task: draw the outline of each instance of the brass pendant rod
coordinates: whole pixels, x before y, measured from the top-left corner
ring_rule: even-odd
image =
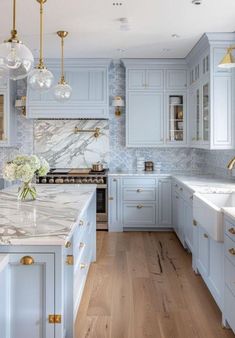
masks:
[[[16,31],[16,0],[13,0],[13,31]]]
[[[17,40],[19,39],[17,37],[16,22],[16,0],[13,0],[13,15],[12,20],[13,18],[12,22],[13,20],[12,24],[11,37],[8,41],[8,42],[12,42],[13,40],[17,42],[21,42]]]
[[[65,82],[64,69],[64,38],[62,35],[61,40],[61,83]]]
[[[40,2],[40,50],[39,65],[42,69],[43,67],[43,2]]]

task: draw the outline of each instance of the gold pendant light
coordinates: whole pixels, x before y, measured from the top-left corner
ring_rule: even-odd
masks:
[[[35,69],[32,71],[29,77],[28,81],[31,88],[35,90],[44,91],[50,89],[53,83],[54,78],[52,73],[48,70],[47,69],[44,63],[43,56],[43,29],[44,25],[43,20],[43,6],[46,2],[48,0],[36,0],[40,5],[40,51],[39,62]]]
[[[4,73],[4,68],[7,75],[10,79],[16,80],[21,79],[26,77],[32,69],[34,62],[34,58],[31,52],[19,39],[17,35],[16,24],[16,0],[13,0],[13,26],[11,32],[11,37],[5,41],[0,46],[0,69],[1,67],[0,76],[1,78],[1,73]]]
[[[57,34],[61,39],[61,76],[60,80],[57,85],[54,89],[54,95],[57,101],[65,101],[71,98],[72,89],[71,86],[67,84],[65,80],[64,69],[64,39],[68,36],[68,32],[66,31],[58,31]]]
[[[227,49],[227,52],[223,58],[220,62],[218,66],[220,68],[225,68],[229,69],[235,67],[235,60],[232,54],[232,52],[235,48],[235,46],[232,46]]]

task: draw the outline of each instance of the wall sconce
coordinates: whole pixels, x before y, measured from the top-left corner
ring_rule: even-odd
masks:
[[[119,117],[121,114],[121,112],[120,107],[124,107],[125,106],[124,104],[124,100],[119,96],[115,96],[112,102],[112,106],[116,108],[115,111],[115,115]]]
[[[225,55],[221,61],[220,62],[218,66],[220,68],[224,68],[228,69],[233,68],[235,67],[235,60],[232,54],[232,52],[235,48],[235,46],[230,46],[232,47],[227,48],[227,51]]]
[[[25,116],[26,116],[26,96],[22,96],[20,99],[16,99],[15,103],[15,107],[16,109],[20,109],[22,114]]]

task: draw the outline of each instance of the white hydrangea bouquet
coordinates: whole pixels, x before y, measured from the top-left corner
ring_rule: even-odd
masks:
[[[48,162],[43,158],[39,158],[35,155],[17,155],[14,160],[6,162],[3,168],[3,176],[5,180],[12,181],[19,180],[23,182],[22,186],[19,188],[18,195],[18,199],[23,201],[28,199],[35,200],[36,198],[36,188],[32,185],[32,181],[36,173],[40,176],[45,176],[50,168]]]

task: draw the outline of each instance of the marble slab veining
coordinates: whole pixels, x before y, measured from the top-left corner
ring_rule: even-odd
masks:
[[[16,186],[2,190],[0,194],[0,244],[5,245],[64,245],[67,239],[71,236],[79,218],[96,191],[96,185],[64,185],[37,185],[37,191],[38,195],[35,201],[22,202],[17,200],[17,193],[18,187]]]
[[[91,167],[91,164],[100,161],[107,167],[109,162],[109,124],[107,120],[40,120],[35,121],[34,130],[34,150],[36,154],[45,158],[53,168],[82,168]],[[96,139],[93,132],[85,132],[75,133],[75,127],[85,130],[93,130],[96,128],[100,128],[100,136]]]

